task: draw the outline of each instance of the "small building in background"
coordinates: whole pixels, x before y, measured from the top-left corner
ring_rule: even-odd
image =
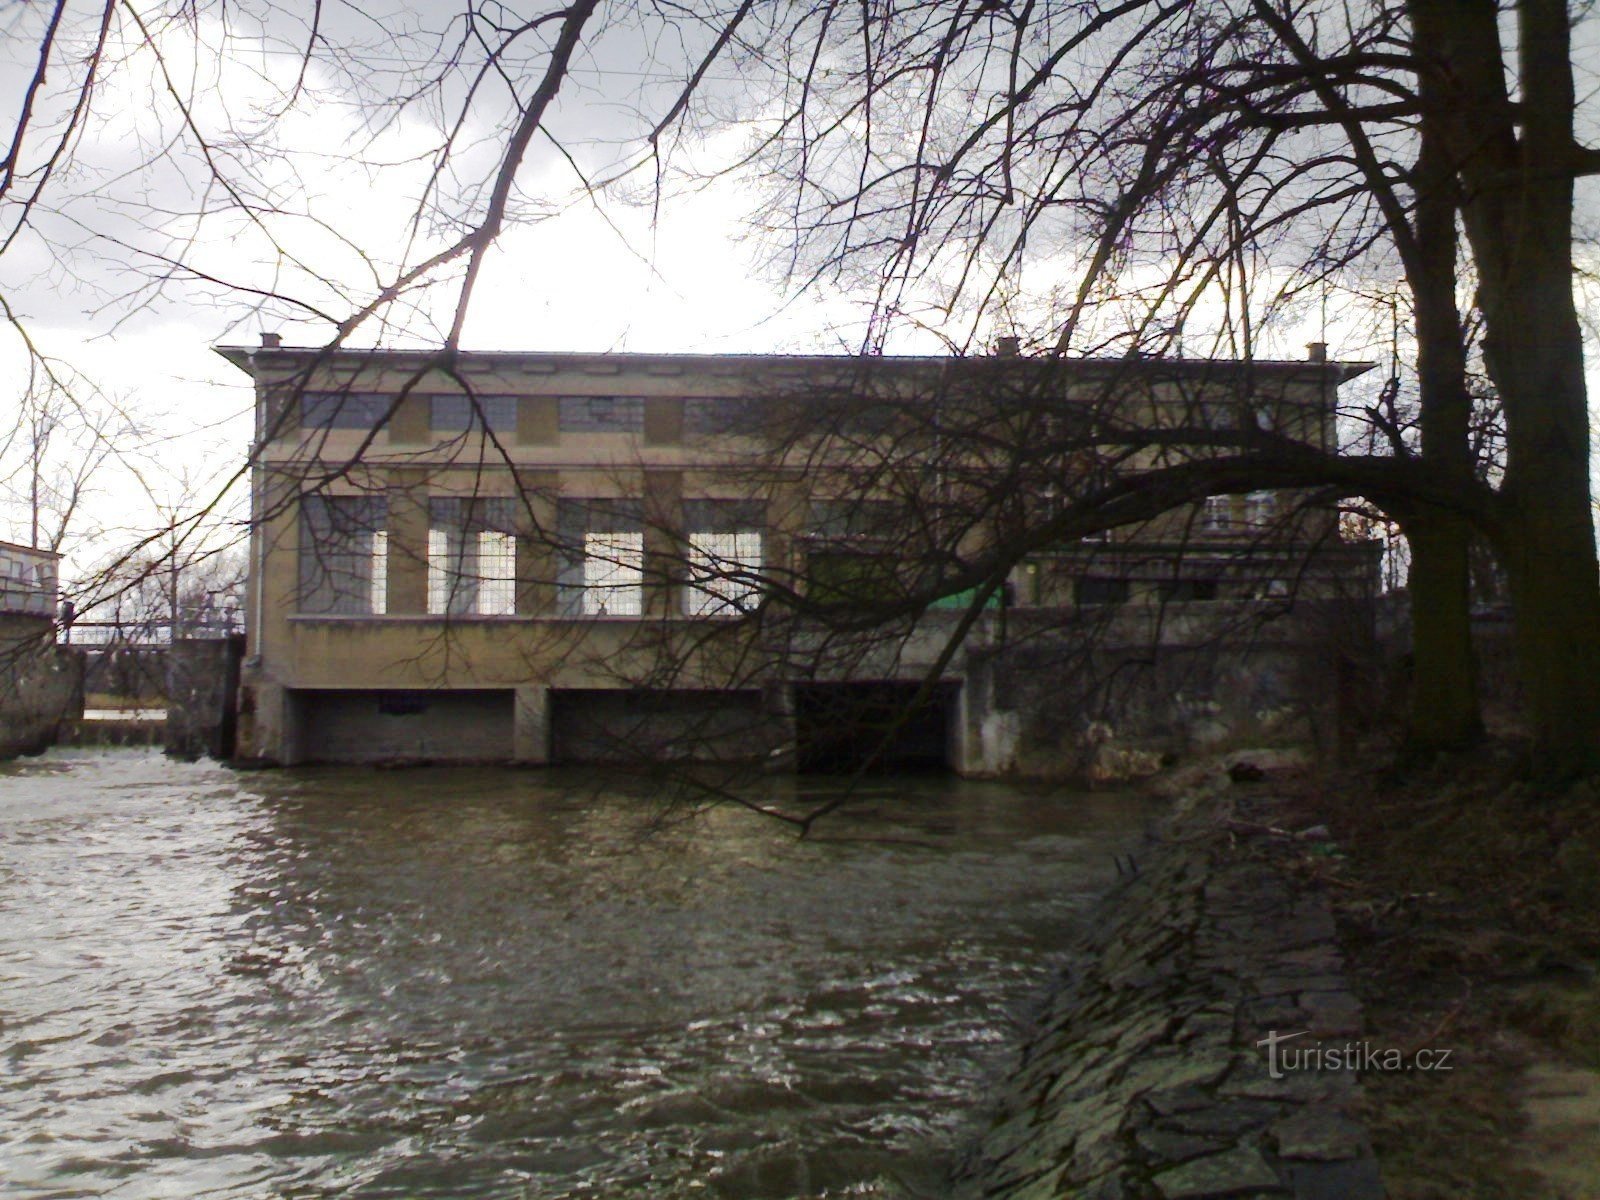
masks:
[[[82,713],[81,662],[73,652],[55,644],[59,606],[59,554],[49,550],[0,540],[0,758],[40,751],[54,743],[60,721]]]

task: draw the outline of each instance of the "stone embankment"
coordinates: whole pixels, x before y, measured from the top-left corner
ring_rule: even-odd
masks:
[[[1257,852],[1227,794],[1181,802],[1137,859],[1137,871],[1109,897],[1073,956],[1078,966],[1053,993],[969,1171],[971,1193],[1014,1200],[1146,1198],[1295,1197],[1304,1200],[1378,1200],[1384,1192],[1368,1138],[1353,1113],[1359,1085],[1352,1070],[1326,1068],[1332,1051],[1348,1051],[1361,1037],[1361,1010],[1342,973],[1333,920],[1324,894],[1286,870],[1281,856]],[[1281,1038],[1275,1059],[1261,1042],[1271,1034]]]

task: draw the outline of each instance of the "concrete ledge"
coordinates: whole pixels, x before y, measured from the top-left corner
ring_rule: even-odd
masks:
[[[1225,797],[1188,802],[1164,824],[1140,858],[1138,874],[1109,896],[1075,950],[1085,966],[1060,982],[1006,1087],[992,1126],[961,1174],[965,1194],[1025,1200],[1060,1197],[1192,1199],[1277,1195],[1305,1200],[1378,1200],[1385,1194],[1368,1137],[1353,1115],[1359,1087],[1353,1070],[1274,1068],[1262,1039],[1276,1033],[1285,1048],[1346,1046],[1362,1032],[1360,1007],[1345,981],[1327,899],[1268,859],[1241,854],[1226,831],[1233,804]]]

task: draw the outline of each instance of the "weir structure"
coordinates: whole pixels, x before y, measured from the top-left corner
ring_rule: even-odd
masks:
[[[1329,361],[1318,346],[1306,360],[967,358],[321,350],[286,346],[267,334],[261,346],[218,349],[252,379],[257,403],[247,641],[239,691],[238,754],[259,761],[591,762],[624,759],[746,759],[774,767],[824,767],[874,755],[886,765],[938,763],[965,774],[1069,774],[1119,748],[1225,736],[1248,723],[1307,713],[1343,687],[1343,642],[1369,624],[1376,548],[1342,539],[1336,513],[1300,491],[1259,491],[1194,498],[1087,535],[1073,523],[1084,496],[1112,485],[1135,495],[1146,472],[1244,446],[1334,448],[1337,387],[1367,366]]]

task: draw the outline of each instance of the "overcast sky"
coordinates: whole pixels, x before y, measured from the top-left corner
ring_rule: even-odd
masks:
[[[430,220],[416,220],[434,151],[464,92],[459,77],[401,112],[381,101],[418,88],[421,48],[436,43],[454,4],[391,0],[390,6],[326,4],[322,37],[339,52],[301,65],[306,32],[300,6],[203,8],[196,22],[121,31],[70,158],[29,227],[0,254],[0,288],[43,350],[71,363],[147,424],[158,440],[125,471],[106,468],[80,529],[105,532],[74,553],[72,571],[148,524],[159,504],[193,504],[242,464],[249,437],[250,383],[209,350],[215,343],[255,343],[264,329],[281,332],[288,343],[319,344],[404,263],[415,263],[456,236],[504,143],[508,92],[491,80],[456,132],[452,169],[434,180]],[[485,263],[462,341],[470,349],[693,351],[854,350],[861,342],[864,311],[820,293],[787,301],[762,246],[744,234],[762,180],[745,176],[692,189],[670,177],[659,209],[647,170],[595,201],[583,194],[578,173],[603,178],[637,153],[646,119],[659,116],[707,37],[702,29],[615,25],[591,31],[548,124],[561,149],[536,138],[518,175],[512,222]],[[457,292],[449,273],[438,287],[355,335],[354,343],[426,341],[448,323]],[[9,5],[0,16],[0,96],[17,111],[37,48],[41,5]],[[1342,324],[1339,311],[1286,334],[1280,353],[1299,353],[1299,342],[1327,335],[1335,355],[1366,359],[1384,351]],[[730,162],[749,131],[728,125],[675,162]],[[761,116],[760,98],[715,71],[707,86],[729,116]],[[44,132],[74,96],[70,68],[54,71],[34,119]],[[890,342],[895,351],[935,352],[940,343],[909,329]],[[0,538],[26,540],[25,513],[0,510]],[[523,88],[543,59],[535,38],[524,63]],[[980,346],[992,330],[952,330],[958,341]],[[254,206],[259,218],[244,220],[227,187]],[[203,161],[186,120],[205,137],[213,161]],[[64,28],[62,62],[85,30]],[[0,369],[16,366],[16,344],[0,348]],[[170,101],[169,87],[191,98],[187,115]]]

